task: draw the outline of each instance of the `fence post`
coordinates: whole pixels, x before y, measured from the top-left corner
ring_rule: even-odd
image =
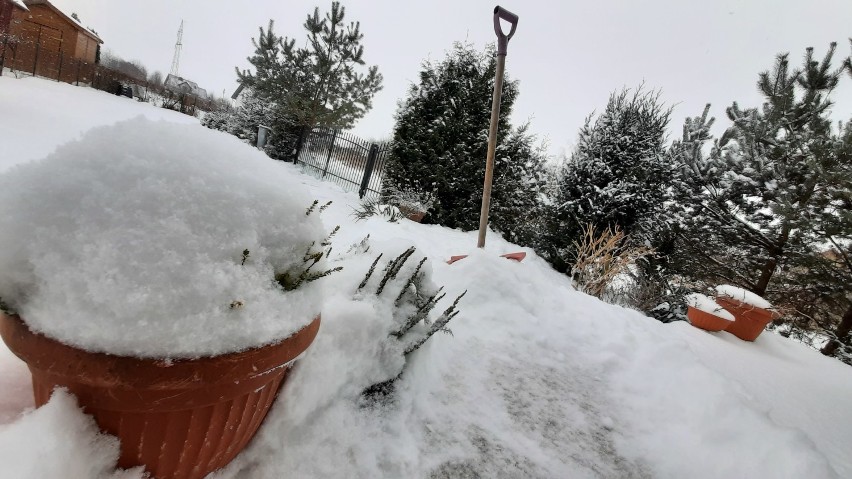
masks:
[[[367,191],[374,167],[378,154],[378,145],[373,142],[370,147],[364,174],[359,190],[359,198],[363,199]]]
[[[37,68],[40,50],[40,43],[36,43],[36,49],[34,57],[34,61],[32,74],[35,78]]]
[[[57,78],[57,82],[61,82],[62,65],[64,57],[63,53],[60,49],[59,56],[59,64]]]
[[[0,75],[2,75],[5,65],[6,52],[8,47],[8,35],[4,34],[3,37],[3,42],[2,55],[0,55]]]
[[[338,131],[339,130],[335,129],[333,134],[331,142],[329,146],[329,149],[328,154],[323,173],[323,177],[324,179],[327,174],[328,168],[333,150],[334,145],[337,135]]]

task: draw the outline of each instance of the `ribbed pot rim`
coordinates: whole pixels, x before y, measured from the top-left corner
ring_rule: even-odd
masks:
[[[721,331],[730,325],[733,321],[723,318],[713,313],[701,310],[692,306],[687,305],[687,316],[689,319],[691,325],[697,328],[715,332]]]
[[[729,305],[722,304],[723,307],[730,306],[738,309],[746,314],[755,314],[761,316],[765,316],[770,318],[770,320],[780,317],[780,313],[776,310],[763,308],[746,303],[738,299],[725,295],[720,295],[716,297],[717,301],[727,302]]]
[[[208,357],[169,360],[140,358],[85,351],[32,331],[20,317],[0,313],[0,335],[11,351],[27,363],[29,367],[49,375],[59,376],[84,384],[130,389],[190,389],[196,386],[206,386],[232,383],[264,375],[276,369],[285,367],[307,349],[317,335],[320,324],[320,316],[315,317],[309,324],[290,336],[275,343],[243,351]]]

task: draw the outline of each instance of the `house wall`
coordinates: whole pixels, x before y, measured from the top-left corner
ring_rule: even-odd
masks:
[[[0,37],[7,33],[9,28],[12,14],[13,10],[17,8],[12,4],[10,0],[0,0]],[[3,47],[0,40],[0,42],[0,49],[4,48]]]
[[[12,4],[10,0],[0,0],[0,68],[2,68],[5,61],[5,39],[9,29],[13,9],[16,8]]]
[[[96,54],[98,46],[98,42],[87,35],[78,31],[77,34],[77,40],[74,52],[74,57],[90,63],[94,63],[96,59]]]
[[[70,74],[69,68],[76,68],[75,59],[94,64],[98,41],[81,32],[77,24],[71,22],[48,6],[41,4],[30,4],[28,12],[17,9],[13,11],[9,29],[11,36],[17,39],[13,60],[6,64],[15,69],[51,78],[64,78]]]

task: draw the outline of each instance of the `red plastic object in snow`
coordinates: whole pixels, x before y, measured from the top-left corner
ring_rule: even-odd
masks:
[[[500,256],[502,257],[513,260],[519,262],[520,262],[526,257],[526,253],[524,252],[517,252],[513,253],[508,253]]]
[[[513,253],[509,253],[501,255],[501,257],[519,262],[521,262],[526,256],[526,252],[517,252]],[[447,262],[447,264],[452,264],[455,262],[468,257],[468,255],[455,255],[450,258]]]

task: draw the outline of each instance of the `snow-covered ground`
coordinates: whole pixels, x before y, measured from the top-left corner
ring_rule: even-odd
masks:
[[[453,335],[436,335],[412,357],[391,400],[373,405],[360,400],[361,382],[374,372],[381,351],[372,349],[376,306],[354,298],[344,283],[359,275],[358,265],[328,279],[322,329],[315,343],[294,370],[281,397],[253,443],[229,467],[213,475],[216,479],[296,477],[481,477],[852,478],[852,369],[791,340],[767,332],[751,344],[726,333],[708,333],[684,323],[665,324],[572,290],[568,278],[555,272],[532,252],[490,234],[484,252],[475,248],[477,234],[409,222],[389,223],[378,218],[354,223],[350,216],[358,196],[303,174],[290,164],[278,163],[279,168],[308,187],[315,199],[335,202],[323,216],[326,227],[341,226],[333,247],[341,255],[368,234],[378,249],[395,242],[411,243],[431,260],[432,278],[454,297],[467,290],[459,305],[461,313],[450,325]],[[114,471],[115,443],[98,436],[67,395],[57,394],[48,406],[33,412],[28,372],[24,365],[0,345],[0,478],[105,477],[139,477],[139,471]],[[194,119],[92,90],[35,79],[0,78],[0,169],[39,158],[89,129],[141,115],[179,123]],[[522,250],[529,254],[523,264],[499,258],[498,254]],[[471,256],[450,266],[443,262],[455,253]]]

